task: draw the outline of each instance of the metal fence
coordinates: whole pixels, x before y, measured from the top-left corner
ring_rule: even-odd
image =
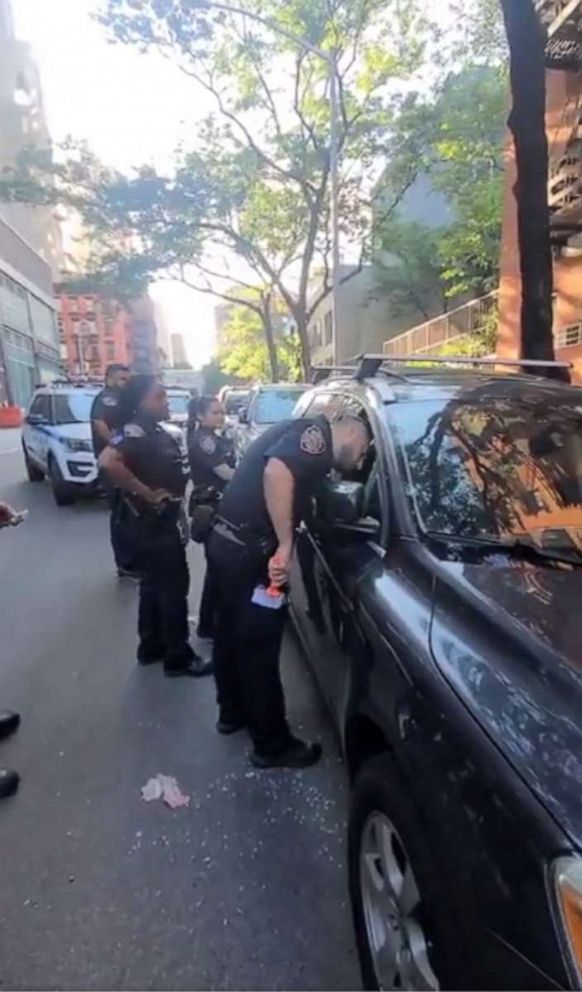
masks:
[[[499,292],[494,291],[487,295],[472,301],[449,312],[426,322],[385,342],[382,349],[385,354],[400,357],[408,355],[437,353],[444,345],[459,339],[475,335],[484,330],[488,321],[497,310]]]

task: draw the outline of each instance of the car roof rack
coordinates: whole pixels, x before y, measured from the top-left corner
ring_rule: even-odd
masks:
[[[421,363],[427,363],[442,365],[469,365],[473,367],[494,367],[543,368],[550,368],[566,370],[573,368],[570,362],[518,359],[494,358],[481,358],[469,356],[445,356],[439,357],[428,355],[402,356],[389,356],[385,354],[362,354],[357,357],[358,365],[355,371],[355,378],[361,381],[374,375],[385,365],[395,364],[410,365]],[[382,372],[395,375],[388,370],[382,368]]]
[[[311,373],[311,382],[313,386],[335,374],[349,373],[353,374],[355,370],[355,366],[346,364],[347,365],[330,365],[314,366]]]

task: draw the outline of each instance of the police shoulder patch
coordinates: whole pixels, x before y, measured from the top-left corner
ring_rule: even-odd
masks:
[[[140,438],[145,436],[145,432],[143,428],[137,424],[133,423],[129,423],[124,426],[124,436],[127,438]]]
[[[199,446],[203,452],[209,455],[213,454],[216,450],[217,445],[215,439],[210,435],[204,434],[199,440]]]
[[[102,401],[104,405],[110,407],[114,407],[118,405],[118,399],[113,396],[108,395],[103,397]]]
[[[300,446],[301,450],[310,455],[321,455],[326,449],[326,442],[323,434],[320,428],[316,425],[312,425],[303,431],[300,437]]]

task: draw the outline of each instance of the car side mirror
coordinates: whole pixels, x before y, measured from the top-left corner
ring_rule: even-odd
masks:
[[[25,419],[25,422],[30,425],[39,425],[48,423],[46,417],[42,414],[37,413],[35,414],[28,414]]]

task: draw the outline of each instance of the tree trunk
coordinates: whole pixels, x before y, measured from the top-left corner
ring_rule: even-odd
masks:
[[[301,364],[303,381],[307,383],[311,381],[311,371],[312,373],[310,346],[307,327],[307,321],[304,307],[299,306],[294,309],[293,315],[296,325],[300,346]]]
[[[277,349],[274,334],[271,309],[271,293],[266,293],[262,299],[262,318],[266,341],[272,382],[279,382],[279,371]]]
[[[517,179],[514,191],[517,203],[518,236],[522,290],[521,309],[521,358],[554,361],[552,292],[553,276],[548,203],[548,146],[546,130],[546,101],[545,32],[531,0],[500,0],[504,18],[510,53],[510,68],[512,103],[508,124],[514,139]]]

